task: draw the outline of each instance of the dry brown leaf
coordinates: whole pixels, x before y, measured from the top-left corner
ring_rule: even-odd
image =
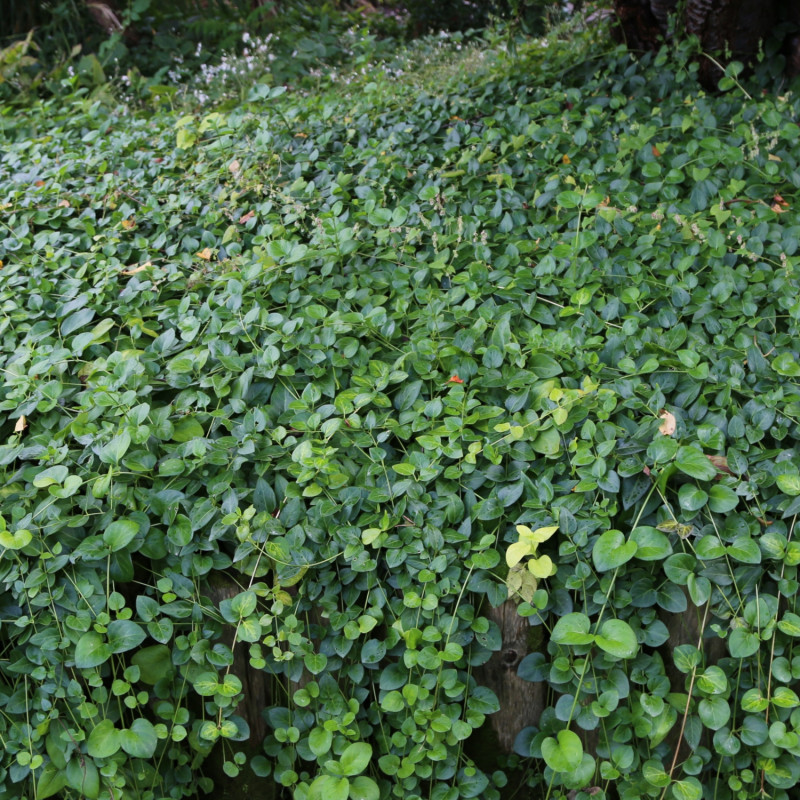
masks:
[[[723,456],[711,455],[706,456],[712,464],[716,467],[718,471],[724,472],[732,475],[734,474],[728,466],[727,458]]]
[[[207,247],[195,254],[199,257],[204,260],[211,260],[212,256],[212,252],[210,248]]]
[[[662,155],[659,149],[654,145],[652,145],[651,150],[654,157],[658,158]]]
[[[133,275],[143,271],[153,265],[149,261],[139,265],[121,271],[121,274],[126,275]]]
[[[230,172],[234,174],[239,172],[241,168],[240,162],[238,160],[234,160],[229,164],[228,168]]]
[[[27,421],[26,416],[22,415],[17,419],[15,424],[14,431],[16,433],[20,433],[27,428]]]
[[[665,409],[662,409],[659,415],[663,421],[659,428],[660,433],[666,436],[671,436],[675,433],[676,427],[676,419],[674,415]]]
[[[135,227],[135,219],[126,219],[121,222],[122,227],[126,230],[129,230]]]
[[[253,210],[251,210],[239,217],[239,223],[244,224],[254,217],[255,215]]]

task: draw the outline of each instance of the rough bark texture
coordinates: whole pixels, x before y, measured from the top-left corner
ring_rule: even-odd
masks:
[[[224,773],[222,767],[226,757],[223,746],[227,749],[227,757],[230,758],[231,752],[239,750],[247,755],[247,765],[255,755],[263,754],[262,746],[267,733],[267,726],[263,711],[272,705],[272,679],[266,672],[252,668],[249,663],[248,644],[240,643],[233,647],[234,661],[230,671],[242,681],[244,698],[236,710],[236,714],[246,720],[250,728],[250,737],[246,742],[217,743],[203,766],[203,772],[214,780],[214,800],[241,800],[250,797],[260,800],[274,800],[277,792],[273,778],[260,778],[254,775],[249,766],[245,766],[237,777],[231,778]],[[242,589],[235,581],[226,582],[220,574],[212,585],[206,586],[206,595],[217,608],[222,600],[234,598]],[[232,642],[233,630],[228,630],[222,641],[229,646]]]
[[[545,684],[525,681],[517,676],[517,669],[520,662],[528,653],[536,649],[536,636],[541,629],[530,627],[528,619],[518,616],[516,602],[508,601],[499,607],[488,611],[487,617],[498,625],[502,634],[502,648],[484,665],[476,670],[476,681],[494,691],[500,701],[500,711],[490,716],[488,722],[491,728],[495,745],[501,752],[508,753],[512,751],[515,738],[522,728],[537,723],[544,707],[545,695]]]
[[[772,34],[779,22],[800,22],[800,11],[796,3],[784,3],[779,0],[687,0],[677,23],[679,31],[698,36],[704,53],[722,54],[723,63],[731,58],[747,62],[756,55],[762,42]],[[636,51],[657,50],[670,35],[669,24],[670,16],[680,9],[678,0],[615,0],[614,6],[617,19],[614,36]],[[787,63],[787,75],[800,73],[800,36],[792,35],[784,44],[784,53]],[[723,73],[711,59],[701,57],[699,78],[707,88],[715,88]]]
[[[705,609],[694,605],[687,591],[684,587],[684,593],[687,599],[687,610],[678,614],[661,611],[659,616],[669,630],[669,638],[665,646],[664,659],[666,670],[673,692],[686,693],[691,678],[674,667],[673,653],[679,645],[690,645],[701,649],[703,660],[699,669],[716,664],[725,654],[726,650],[724,641],[716,636],[706,637],[705,632],[711,621],[706,619],[704,628],[703,623]],[[679,712],[678,720],[667,737],[667,741],[671,743],[673,750],[678,747],[678,762],[683,761],[692,754],[684,737],[678,742],[681,730],[681,716]],[[703,741],[704,745],[709,746],[711,742]]]

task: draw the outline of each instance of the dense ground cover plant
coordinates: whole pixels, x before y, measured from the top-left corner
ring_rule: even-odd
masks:
[[[177,798],[210,788],[202,766],[212,748],[222,752],[227,775],[245,770],[268,776],[294,798],[498,798],[508,775],[474,763],[472,746],[499,703],[474,675],[503,644],[487,610],[512,599],[531,624],[530,649],[519,675],[543,687],[544,709],[537,719],[521,720],[515,758],[537,796],[786,798],[800,778],[796,513],[800,507],[797,260],[798,98],[790,91],[750,98],[731,75],[716,98],[699,91],[688,62],[604,52],[588,36],[569,47],[531,43],[514,58],[490,52],[447,82],[398,86],[376,70],[349,89],[302,97],[260,84],[235,112],[126,114],[79,93],[0,117],[1,292],[3,487],[0,491],[0,797]],[[244,687],[233,656],[241,652],[273,681],[265,710],[269,733],[258,755],[246,755],[247,724],[237,710]],[[691,636],[669,631],[675,618],[690,620]],[[219,582],[235,590],[215,601]]]

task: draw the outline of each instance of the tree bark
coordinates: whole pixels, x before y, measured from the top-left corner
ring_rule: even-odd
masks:
[[[500,703],[500,710],[488,718],[491,734],[487,744],[504,753],[512,752],[514,741],[518,733],[526,726],[537,724],[545,704],[545,684],[526,681],[518,677],[517,668],[524,657],[535,649],[537,634],[541,639],[541,629],[530,626],[528,620],[517,613],[517,604],[511,599],[497,608],[491,609],[485,615],[499,626],[502,636],[502,648],[490,658],[488,662],[476,670],[476,679],[478,683],[491,689],[497,696]]]
[[[242,742],[217,743],[203,765],[203,772],[214,781],[214,800],[243,800],[250,797],[260,800],[273,800],[276,796],[276,784],[272,778],[258,778],[248,766],[255,755],[263,755],[263,743],[268,731],[263,711],[273,705],[272,679],[266,671],[253,669],[249,662],[248,646],[245,642],[233,643],[233,632],[229,626],[222,638],[225,644],[233,647],[234,661],[230,671],[241,680],[244,697],[237,707],[236,713],[246,721],[250,729],[249,740]],[[234,598],[242,589],[233,579],[227,582],[221,573],[217,573],[213,582],[205,587],[207,597],[217,608],[222,600]],[[238,775],[233,778],[224,773],[223,764],[227,757],[222,748],[227,748],[229,757],[231,751],[243,751],[248,759]]]
[[[708,88],[714,88],[723,74],[716,62],[723,64],[732,59],[748,62],[756,56],[764,40],[772,34],[779,22],[800,22],[800,12],[795,3],[784,3],[777,0],[687,0],[681,14],[678,0],[615,0],[614,5],[617,23],[614,29],[615,38],[627,44],[630,49],[637,51],[655,50],[671,38],[670,20],[677,12],[676,29],[677,34],[692,34],[698,37],[703,53],[714,54],[714,61],[706,57],[700,57],[700,80]],[[800,37],[795,35],[784,43],[784,54],[787,60],[787,74],[800,69]]]

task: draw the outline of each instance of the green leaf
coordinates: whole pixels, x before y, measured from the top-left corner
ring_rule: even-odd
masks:
[[[124,751],[134,758],[150,759],[154,755],[158,741],[155,729],[151,722],[143,718],[135,719],[129,728],[120,731],[119,736],[120,745]]]
[[[792,637],[800,637],[800,616],[792,612],[786,612],[777,624],[778,629],[782,632]]]
[[[714,665],[708,667],[701,673],[697,677],[697,685],[699,690],[704,693],[713,695],[725,693],[728,687],[728,681],[724,671],[719,667]]]
[[[551,639],[558,644],[571,645],[580,645],[592,643],[595,637],[589,632],[591,626],[589,618],[584,614],[576,612],[572,612],[558,619],[554,627],[551,635]]]
[[[55,484],[62,484],[69,473],[68,468],[62,465],[57,465],[40,471],[32,481],[35,488],[43,488]]]
[[[635,633],[628,623],[617,619],[604,621],[596,638],[596,643],[602,650],[618,658],[627,659],[635,657],[638,651],[638,642]]]
[[[24,529],[20,529],[13,532],[6,530],[0,530],[0,546],[8,550],[20,550],[26,547],[32,541],[33,536],[30,530]]]
[[[333,738],[331,732],[321,727],[315,727],[309,734],[308,744],[312,753],[319,758],[326,755],[330,751]]]
[[[710,698],[705,698],[700,701],[698,705],[698,715],[705,726],[712,730],[718,730],[727,724],[731,715],[731,709],[727,700],[721,697],[715,696]]]
[[[81,797],[90,800],[97,800],[100,792],[100,778],[98,770],[93,760],[81,757],[75,753],[68,763],[65,771],[66,785],[78,792]]]
[[[321,775],[314,780],[309,787],[308,800],[348,800],[349,792],[349,780],[345,777],[340,778],[329,775]]]
[[[63,769],[59,769],[51,763],[47,763],[44,767],[38,778],[36,786],[36,796],[38,800],[44,800],[57,794],[65,787],[67,782],[66,775]]]
[[[785,351],[772,360],[771,366],[777,373],[784,376],[793,377],[800,376],[800,365],[795,357],[791,352]]]
[[[349,796],[350,800],[379,800],[380,796],[380,791],[378,785],[372,778],[365,776],[359,776],[352,780],[349,787]]]
[[[88,738],[87,743],[87,753],[94,758],[106,758],[111,756],[119,750],[121,745],[120,742],[119,732],[115,727],[113,722],[108,719],[104,719],[95,726]]]
[[[75,331],[91,322],[95,315],[95,311],[88,308],[83,308],[63,320],[61,324],[61,335],[66,337]]]
[[[634,529],[630,535],[630,540],[636,543],[637,547],[635,557],[640,560],[647,561],[653,561],[665,559],[671,555],[673,551],[669,539],[665,534],[653,527],[647,526],[641,526]]]
[[[316,654],[312,653],[306,655],[304,658],[304,663],[306,667],[312,674],[317,675],[325,670],[327,663],[327,655],[320,653]]]
[[[113,465],[119,465],[122,458],[129,449],[131,442],[131,435],[126,431],[124,431],[113,438],[99,450],[98,455],[102,462]]]
[[[217,693],[219,686],[219,675],[215,672],[204,672],[196,676],[192,682],[193,687],[198,694],[202,696],[211,696]]]
[[[800,496],[800,475],[792,474],[784,474],[777,476],[776,481],[778,488],[784,493],[790,496]]]
[[[172,440],[178,442],[188,442],[197,439],[204,438],[205,432],[202,426],[194,416],[188,416],[175,423],[172,434]]]
[[[541,747],[542,755],[547,765],[556,772],[569,772],[578,768],[581,764],[583,757],[583,748],[580,738],[572,731],[565,729],[558,732],[556,738],[546,737],[543,741]]]
[[[702,785],[695,777],[687,777],[682,779],[674,781],[671,785],[671,791],[675,800],[700,800],[703,794]]]
[[[139,667],[140,671],[140,680],[149,685],[153,685],[162,678],[169,677],[174,670],[172,664],[170,649],[162,644],[139,649],[131,658],[131,663]]]
[[[750,564],[757,564],[761,563],[761,552],[756,541],[747,535],[742,535],[735,538],[733,542],[725,548],[727,553],[733,560],[743,563]]]
[[[679,448],[675,458],[675,465],[683,472],[691,477],[700,480],[711,480],[717,475],[717,470],[705,454],[697,448],[690,446],[684,446]]]
[[[249,616],[256,610],[257,598],[256,593],[250,590],[240,593],[231,599],[231,609],[238,620],[242,619]]]
[[[102,635],[93,631],[89,631],[81,636],[76,645],[75,650],[75,666],[80,669],[96,667],[108,660],[112,656],[112,651]]]
[[[114,654],[128,651],[138,646],[144,639],[146,635],[143,629],[136,623],[130,620],[114,620],[108,625],[107,634],[109,648]]]
[[[561,449],[561,440],[559,432],[554,428],[550,428],[538,434],[536,438],[530,443],[533,450],[547,456],[553,456],[558,454]]]
[[[563,373],[563,368],[555,359],[548,355],[541,353],[537,353],[530,356],[527,363],[528,368],[540,379],[548,379],[559,375]]]
[[[398,712],[405,708],[405,702],[402,695],[399,691],[394,690],[388,692],[381,701],[381,706],[382,710],[392,713],[393,712]]]
[[[372,756],[372,746],[363,742],[357,742],[347,746],[340,756],[339,761],[343,773],[348,776],[353,776],[362,772],[367,766]]]
[[[678,498],[680,507],[685,510],[691,512],[697,511],[706,505],[709,495],[694,484],[685,484],[679,489]]]
[[[583,198],[580,193],[572,190],[559,192],[556,198],[556,202],[564,208],[575,208],[579,206]]]
[[[710,488],[708,493],[709,497],[708,505],[711,511],[715,513],[726,513],[733,510],[739,504],[739,497],[730,487],[717,484]]]
[[[633,558],[637,550],[637,544],[634,540],[626,541],[624,534],[618,530],[609,530],[600,535],[594,544],[592,552],[593,561],[598,571],[602,572],[617,568]]]
[[[747,658],[753,655],[759,650],[760,642],[758,636],[751,632],[737,627],[728,637],[728,646],[732,657],[737,658]]]
[[[135,521],[128,519],[122,519],[111,522],[103,532],[102,538],[110,548],[113,553],[124,548],[131,542],[140,530],[140,525]]]

